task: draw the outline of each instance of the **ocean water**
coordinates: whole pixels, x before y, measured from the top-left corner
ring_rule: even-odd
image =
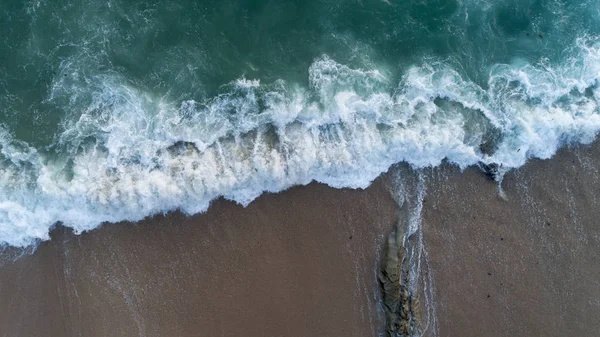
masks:
[[[550,158],[562,145],[592,142],[600,129],[600,6],[593,0],[443,0],[423,1],[401,0],[274,1],[210,0],[196,1],[58,0],[3,0],[0,4],[0,243],[23,247],[49,238],[49,229],[58,221],[80,233],[107,221],[138,220],[150,215],[177,209],[190,214],[206,211],[212,199],[224,197],[245,205],[266,191],[274,192],[316,180],[334,187],[363,188],[394,164],[403,161],[417,168],[439,165],[444,159],[461,167],[497,164],[500,180],[503,172],[523,165],[530,158]]]

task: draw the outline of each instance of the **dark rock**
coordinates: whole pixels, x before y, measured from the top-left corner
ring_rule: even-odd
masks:
[[[407,251],[403,244],[403,231],[396,227],[388,237],[384,251],[385,255],[379,275],[379,280],[381,288],[385,314],[386,312],[386,328],[387,336],[410,336],[416,321],[415,307],[416,309],[419,302],[410,292],[408,288],[408,274]]]
[[[478,165],[490,179],[497,181],[500,175],[500,169],[502,167],[495,163],[486,164],[482,162],[479,162]]]

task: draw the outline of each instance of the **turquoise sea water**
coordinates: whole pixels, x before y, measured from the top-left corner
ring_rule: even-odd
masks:
[[[393,164],[404,160],[415,167],[438,165],[444,158],[463,167],[479,163],[501,165],[501,171],[520,166],[532,157],[549,158],[562,144],[592,141],[600,128],[598,80],[600,76],[600,7],[598,1],[371,0],[305,1],[202,1],[50,0],[28,1],[5,0],[0,3],[0,242],[21,247],[48,238],[48,229],[59,220],[79,232],[92,229],[104,221],[137,220],[155,213],[178,209],[191,214],[205,210],[212,199],[222,196],[246,204],[265,191],[276,191],[315,180],[337,187],[364,187]]]

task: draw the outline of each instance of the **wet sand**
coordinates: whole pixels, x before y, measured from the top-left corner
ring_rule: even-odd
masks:
[[[217,201],[207,213],[187,218],[180,214],[157,217],[137,224],[111,224],[77,237],[62,227],[54,231],[50,242],[42,244],[32,256],[23,257],[14,263],[5,262],[0,271],[0,336],[358,336],[377,336],[383,325],[377,312],[377,268],[381,244],[395,222],[395,204],[383,183],[379,181],[365,191],[332,189],[318,184],[295,188],[276,195],[264,195],[246,208],[224,201]]]
[[[599,336],[600,308],[600,144],[561,151],[553,158],[547,161],[533,160],[524,167],[507,175],[502,185],[508,200],[502,200],[495,185],[474,168],[462,173],[448,166],[430,171],[427,175],[428,190],[423,211],[424,240],[435,284],[435,307],[440,336]]]
[[[77,237],[61,226],[52,233],[52,241],[42,244],[34,254],[12,261],[0,262],[0,336],[379,336],[384,330],[377,276],[384,240],[396,222],[398,209],[390,191],[396,185],[391,173],[365,190],[336,190],[317,184],[294,188],[279,194],[266,194],[245,208],[226,201],[216,201],[206,214],[188,217],[175,213],[132,224],[111,224]],[[562,151],[554,158],[546,161],[535,160],[504,178],[505,200],[500,197],[496,184],[475,168],[462,172],[449,165],[421,172],[427,189],[422,212],[423,261],[421,281],[433,281],[428,303],[421,283],[421,316],[432,313],[425,336],[596,336],[600,314],[600,144]],[[406,177],[414,183],[415,171]]]

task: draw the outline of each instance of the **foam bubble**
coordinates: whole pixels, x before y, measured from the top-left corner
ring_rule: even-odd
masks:
[[[580,40],[565,64],[556,67],[542,62],[535,65],[497,65],[491,71],[487,87],[479,87],[442,62],[433,62],[410,68],[392,93],[393,84],[377,70],[352,69],[327,57],[318,58],[308,70],[309,88],[304,88],[279,81],[265,85],[256,80],[240,79],[231,83],[223,93],[205,102],[188,101],[173,103],[129,85],[116,75],[94,78],[91,93],[84,94],[83,87],[70,87],[77,97],[70,102],[75,106],[85,97],[86,108],[66,120],[56,145],[58,156],[48,156],[16,140],[4,129],[0,129],[0,241],[15,246],[27,246],[35,241],[48,239],[48,229],[58,221],[80,233],[95,228],[104,221],[139,220],[149,215],[176,209],[191,214],[205,211],[212,200],[221,196],[246,205],[266,191],[277,192],[292,186],[317,181],[336,187],[364,188],[396,162],[406,161],[415,167],[437,166],[445,159],[462,167],[479,163],[496,163],[505,170],[523,165],[531,157],[550,158],[559,146],[569,142],[591,142],[600,128],[597,80],[600,76],[599,45]],[[66,83],[55,83],[50,99],[64,96]]]

